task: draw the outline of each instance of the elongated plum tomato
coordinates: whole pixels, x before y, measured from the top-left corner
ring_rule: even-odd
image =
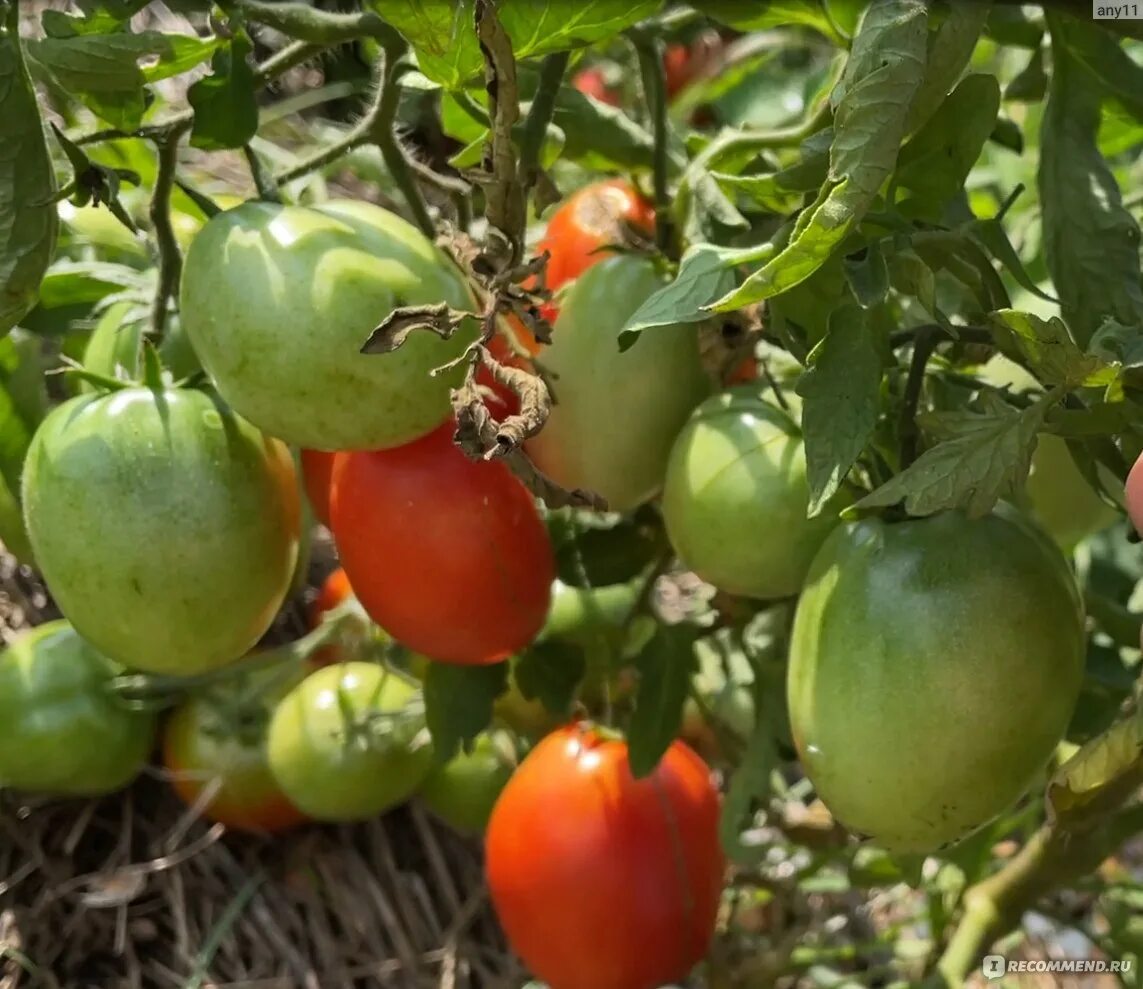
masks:
[[[1085,648],[1082,602],[1071,569],[1059,548],[1032,521],[1003,504],[991,514],[975,521],[956,511],[895,523],[872,519],[839,525],[816,556],[797,608],[789,655],[788,698],[793,738],[804,767],[824,803],[842,823],[896,852],[929,852],[961,838],[1009,808],[1043,768],[1069,724],[1082,682]]]
[[[252,201],[213,217],[190,245],[182,275],[181,312],[195,350],[224,398],[243,416],[270,434],[307,449],[334,450],[393,447],[429,433],[450,415],[449,391],[463,379],[463,366],[433,378],[428,372],[459,356],[476,335],[475,322],[445,341],[430,333],[412,334],[399,349],[385,355],[363,356],[360,349],[374,328],[398,306],[443,302],[464,310],[473,304],[461,274],[427,238],[400,217],[367,203],[332,202],[311,208]]]
[[[832,499],[815,519],[806,518],[809,499],[804,446],[797,421],[769,398],[764,388],[745,384],[710,398],[696,410],[678,436],[672,448],[661,506],[669,538],[683,562],[703,579],[728,593],[764,599],[792,596],[800,590],[815,554],[838,522],[838,513],[850,499],[844,495]]]
[[[142,768],[155,741],[155,714],[130,709],[107,689],[111,678],[124,671],[85,642],[66,621],[56,620],[20,633],[0,654],[0,787],[64,796],[94,796],[112,792],[130,783]]]
[[[373,817],[408,799],[424,780],[432,765],[431,746],[412,743],[417,727],[400,721],[409,719],[408,707],[419,691],[406,680],[376,664],[355,661],[321,668],[292,689],[275,709],[266,738],[270,770],[281,789],[295,806],[318,821],[356,821]]]
[[[301,449],[300,454],[301,469],[306,496],[317,520],[325,526],[329,526],[329,490],[335,452],[306,449]]]
[[[196,806],[208,788],[211,795],[201,810],[205,817],[237,830],[259,833],[281,832],[302,823],[307,817],[285,797],[269,769],[266,750],[266,734],[273,706],[306,675],[307,667],[301,667],[286,677],[277,667],[246,677],[224,681],[184,700],[169,715],[163,731],[163,763],[170,774],[172,787],[187,806]]]
[[[619,351],[618,337],[627,320],[647,297],[663,285],[663,279],[648,259],[627,255],[604,259],[579,277],[564,299],[551,346],[546,349],[543,363],[554,375],[557,402],[541,432],[527,442],[526,450],[538,467],[567,488],[585,488],[603,496],[613,511],[629,511],[653,496],[662,485],[673,440],[696,405],[710,392],[711,384],[701,365],[697,329],[692,325],[663,326],[641,334],[627,351]]]
[[[40,425],[28,451],[22,483],[24,512],[37,562],[61,610],[92,645],[118,662],[141,671],[179,675],[197,674],[240,658],[264,635],[289,588],[299,547],[300,496],[292,459],[284,445],[263,435],[210,394],[199,390],[131,388],[107,394],[76,397],[57,407]]]
[[[365,611],[399,642],[434,659],[461,664],[491,664],[530,644],[546,619],[555,567],[552,547],[531,495],[501,462],[470,461],[452,441],[454,426],[450,421],[423,439],[394,450],[340,453],[335,461],[331,503],[332,529],[346,575]]]
[[[587,726],[575,725],[554,732],[538,743],[509,780],[495,806],[486,831],[486,873],[492,901],[510,944],[536,976],[556,989],[651,989],[682,980],[709,950],[722,888],[724,860],[718,837],[719,800],[707,765],[683,743],[674,741],[650,776],[636,780],[630,772],[626,742],[605,740]]]

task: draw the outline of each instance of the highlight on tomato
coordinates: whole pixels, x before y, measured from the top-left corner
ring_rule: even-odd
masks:
[[[332,530],[347,578],[366,612],[391,635],[412,650],[441,661],[463,664],[494,664],[528,645],[542,626],[548,610],[555,565],[552,546],[531,494],[501,461],[471,461],[453,442],[454,427],[451,421],[421,439],[396,449],[339,453],[334,465],[331,505]]]

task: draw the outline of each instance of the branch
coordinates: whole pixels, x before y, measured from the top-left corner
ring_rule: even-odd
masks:
[[[916,422],[917,409],[922,389],[927,362],[940,341],[940,334],[934,331],[934,327],[924,326],[916,331],[912,358],[906,384],[899,424],[900,454],[900,469],[904,470],[916,459],[919,431]]]
[[[639,60],[644,92],[652,116],[654,144],[653,155],[653,194],[656,217],[656,242],[660,250],[665,250],[671,239],[669,216],[668,166],[669,162],[668,145],[668,123],[666,82],[662,46],[657,38],[640,33],[633,33],[632,38]]]
[[[246,143],[242,149],[249,166],[254,183],[260,199],[269,202],[281,202],[277,184],[261,159],[250,143]]]
[[[335,13],[319,10],[307,4],[292,2],[265,2],[261,0],[226,0],[220,6],[239,11],[250,20],[256,21],[297,39],[327,47],[361,38],[373,38],[385,46],[402,42],[396,30],[371,11],[349,14]]]
[[[991,331],[984,327],[956,326],[949,326],[933,323],[918,327],[911,327],[890,333],[889,344],[892,350],[909,344],[919,337],[922,331],[944,337],[950,342],[970,344],[993,345],[994,341]],[[938,339],[938,343],[945,342]]]
[[[168,302],[177,292],[181,271],[182,257],[170,218],[170,201],[178,164],[178,144],[190,125],[189,121],[184,125],[174,129],[158,144],[157,176],[149,206],[149,216],[154,229],[159,252],[159,266],[158,283],[151,311],[151,325],[156,337],[161,338],[166,326]]]
[[[570,51],[563,51],[546,56],[541,65],[539,82],[524,124],[519,157],[519,171],[526,195],[536,182],[540,168],[540,159],[547,128],[552,119],[556,97],[570,58]]]

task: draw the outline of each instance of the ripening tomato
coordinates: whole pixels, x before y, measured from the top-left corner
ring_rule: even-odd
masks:
[[[311,631],[319,627],[327,614],[355,596],[343,568],[338,568],[330,573],[321,586],[317,595],[308,608],[307,618]],[[363,614],[362,619],[369,628],[363,637],[355,631],[353,639],[346,637],[319,648],[311,658],[314,665],[323,666],[358,657],[365,637],[382,643],[388,638],[385,632],[366,620]]]
[[[573,87],[584,94],[611,106],[620,106],[621,100],[615,88],[607,83],[605,73],[597,65],[581,70],[575,74],[572,80]]]
[[[300,449],[300,457],[302,477],[307,498],[315,516],[322,525],[329,526],[329,487],[335,453],[310,449]]]
[[[163,762],[170,774],[172,788],[188,806],[196,806],[208,788],[212,795],[202,809],[203,815],[232,829],[260,833],[281,832],[305,821],[307,817],[285,797],[270,771],[266,753],[266,734],[273,706],[308,673],[307,667],[301,666],[285,675],[281,669],[273,668],[216,684],[182,702],[168,717],[163,734]]]
[[[606,740],[587,725],[575,725],[558,730],[540,741],[509,780],[495,806],[486,831],[486,874],[493,904],[510,944],[537,978],[559,989],[652,989],[683,979],[708,951],[722,888],[724,858],[718,837],[719,799],[708,766],[684,743],[674,741],[650,776],[636,780],[630,770],[626,742]]]
[[[502,462],[469,460],[453,442],[454,425],[451,421],[424,438],[396,449],[340,453],[335,461],[331,502],[332,530],[347,577],[366,612],[388,632],[411,649],[438,660],[463,664],[495,663],[530,644],[547,615],[555,566],[552,547],[531,495]]]

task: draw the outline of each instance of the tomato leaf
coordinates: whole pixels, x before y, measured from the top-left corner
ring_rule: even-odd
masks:
[[[440,763],[448,762],[463,748],[468,747],[492,722],[494,701],[508,689],[508,662],[502,662],[486,666],[464,666],[430,661],[424,680],[424,697],[426,721],[432,739],[435,759]]]
[[[847,256],[843,263],[847,282],[858,304],[865,310],[884,301],[889,288],[889,271],[880,240],[874,240],[861,253],[860,257]]]
[[[774,296],[805,280],[823,265],[867,211],[894,168],[909,113],[923,76],[926,38],[926,6],[916,0],[886,0],[869,8],[855,39],[846,70],[830,101],[835,109],[830,173],[815,202],[800,216],[789,244],[737,289],[716,302],[711,309],[727,312]]]
[[[41,282],[54,254],[58,227],[58,215],[54,199],[58,189],[36,97],[27,69],[18,32],[19,18],[16,4],[9,4],[0,31],[0,118],[4,123],[4,149],[0,154],[0,336],[12,329],[35,305]]]
[[[1046,798],[1049,814],[1052,818],[1064,817],[1070,820],[1093,813],[1098,815],[1104,807],[1113,807],[1137,788],[1143,766],[1143,711],[1136,709],[1128,716],[1112,725],[1108,730],[1084,744],[1054,775],[1048,784]]]
[[[1038,378],[1049,385],[1063,385],[1071,389],[1082,385],[1093,387],[1110,384],[1116,378],[1116,370],[1094,353],[1085,353],[1074,343],[1062,321],[1055,317],[1045,320],[1032,314],[1006,309],[991,314],[990,321],[998,344],[1005,350],[1019,354]]]
[[[903,294],[913,297],[934,319],[938,317],[936,298],[936,279],[934,271],[916,251],[909,247],[896,251],[889,262],[890,279],[893,287]]]
[[[604,588],[627,583],[643,573],[648,565],[666,550],[666,539],[657,513],[649,506],[643,506],[630,515],[620,516],[568,508],[548,512],[547,525],[556,556],[557,574],[562,582],[572,587]]]
[[[746,866],[754,865],[763,860],[767,853],[765,845],[744,843],[742,833],[752,818],[755,806],[769,797],[772,787],[772,774],[778,766],[778,753],[772,726],[781,723],[777,718],[780,714],[771,691],[762,688],[760,679],[755,685],[756,716],[754,726],[741,760],[732,775],[723,802],[719,825],[721,843],[728,857],[735,863]]]
[[[947,202],[960,192],[971,169],[993,129],[1000,106],[999,83],[993,75],[973,74],[964,79],[901,150],[895,181],[898,189],[911,193],[922,209],[912,213],[937,222],[941,217]]]
[[[602,42],[656,12],[662,0],[538,0],[530,3],[500,4],[497,14],[510,39],[517,60]],[[422,0],[374,0],[371,6],[406,38],[415,49],[420,70],[429,78],[451,89],[460,88],[481,76],[483,61],[474,29],[474,0],[458,0],[454,3],[429,3]]]
[[[551,122],[562,130],[565,138],[563,157],[591,168],[605,169],[618,167],[633,169],[650,168],[653,160],[654,141],[650,133],[619,108],[600,102],[569,86],[562,86],[557,93]]]
[[[988,18],[989,5],[981,3],[959,3],[950,6],[945,17],[935,31],[929,31],[924,72],[908,115],[905,132],[912,133],[925,124],[941,105],[968,65],[976,44]]]
[[[849,471],[872,438],[878,420],[881,373],[881,363],[864,310],[851,303],[834,311],[827,336],[809,355],[809,368],[800,379],[796,391],[804,399],[802,422],[810,497],[807,516],[816,518],[839,489]]]
[[[1122,204],[1122,197],[1114,175],[1097,148],[1102,96],[1089,71],[1074,58],[1070,46],[1090,28],[1049,9],[1044,12],[1052,37],[1053,71],[1044,113],[1039,172],[1045,258],[1062,305],[1063,316],[1077,343],[1085,347],[1106,317],[1130,326],[1143,319],[1143,279],[1140,269],[1140,227]]]
[[[930,414],[921,420],[926,427],[949,438],[926,451],[903,471],[854,505],[844,516],[868,508],[893,506],[904,500],[906,511],[915,516],[925,516],[958,507],[974,518],[988,514],[999,499],[1012,494],[1022,486],[1027,477],[1039,430],[1052,396],[1047,396],[1025,410],[1015,410],[992,392],[982,395],[983,413],[970,410]]]
[[[1022,288],[1051,303],[1057,303],[1057,300],[1040,289],[1029,275],[999,220],[994,218],[976,220],[968,225],[967,232],[968,236],[1008,271]]]
[[[702,5],[702,11],[705,15],[740,31],[748,32],[764,30],[787,25],[796,25],[810,27],[838,45],[845,45],[849,39],[838,30],[832,14],[826,9],[829,0],[731,0],[707,0]]]
[[[658,625],[654,635],[636,657],[635,662],[639,675],[634,711],[628,731],[628,754],[632,773],[638,779],[652,772],[678,733],[692,678],[698,667],[694,645],[700,630],[692,625],[678,624],[673,626]]]
[[[226,46],[218,49],[212,60],[212,74],[193,84],[188,91],[188,100],[195,112],[190,142],[195,147],[207,150],[217,150],[242,147],[255,135],[258,125],[258,112],[254,74],[247,59],[254,47],[245,31],[237,30]]]
[[[1066,31],[1060,32],[1059,38],[1071,58],[1086,69],[1104,92],[1118,101],[1122,107],[1136,119],[1143,122],[1143,67],[1134,60],[1113,36],[1096,23],[1078,20],[1068,22]],[[1053,45],[1057,36],[1053,32]]]
[[[568,715],[578,686],[586,673],[586,664],[582,649],[573,643],[553,639],[533,644],[521,657],[514,670],[516,683],[524,697],[530,700],[539,699],[548,710],[559,715]]]

